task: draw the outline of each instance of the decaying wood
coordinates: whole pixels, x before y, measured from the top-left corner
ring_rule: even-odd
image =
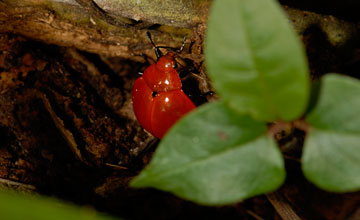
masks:
[[[124,17],[130,18],[137,21],[145,21],[154,24],[160,24],[178,27],[192,28],[199,24],[206,22],[208,11],[211,1],[212,0],[184,0],[180,1],[176,0],[169,0],[165,1],[161,0],[144,0],[140,1],[136,0],[94,0],[99,6],[110,14],[117,15]]]
[[[133,55],[145,54],[152,56],[151,46],[145,32],[154,28],[160,31],[152,31],[157,43],[175,47],[181,45],[182,36],[189,34],[200,25],[205,24],[210,5],[210,0],[162,1],[148,0],[144,1],[100,0],[94,1],[88,0],[3,0],[0,3],[0,32],[20,34],[27,37],[62,46],[77,48],[81,50],[108,56],[115,56],[138,61],[143,61],[142,57]],[[326,33],[330,42],[335,46],[343,44],[357,35],[358,25],[330,16],[284,7],[299,34],[312,26],[316,26]],[[151,26],[156,23],[157,27]]]
[[[69,47],[73,47],[90,52],[110,56],[115,56],[138,61],[143,61],[142,57],[133,55],[147,54],[153,57],[152,47],[146,35],[147,30],[134,26],[118,26],[108,23],[95,15],[91,14],[73,1],[57,1],[51,0],[35,1],[31,0],[23,1],[10,1],[0,1],[0,32],[15,33],[34,39],[40,40],[52,44]],[[171,28],[167,28],[171,33],[167,33],[154,32],[153,37],[158,44],[164,44],[174,47],[181,45],[182,39],[185,34],[192,33],[189,29],[176,30],[175,34],[171,32]]]

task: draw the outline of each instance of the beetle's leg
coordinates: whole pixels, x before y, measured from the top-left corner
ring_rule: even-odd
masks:
[[[143,53],[135,54],[134,53],[130,55],[135,56],[141,56],[145,61],[145,62],[138,66],[136,70],[136,71],[140,76],[143,75],[144,67],[149,66],[151,64],[157,62],[151,57],[150,57]]]

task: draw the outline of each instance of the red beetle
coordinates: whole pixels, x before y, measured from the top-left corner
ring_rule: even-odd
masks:
[[[175,53],[169,51],[166,55],[162,56],[158,46],[157,48],[152,41],[150,35],[148,34],[151,41],[154,46],[158,61],[149,66],[145,71],[143,75],[136,80],[132,92],[132,99],[134,112],[139,122],[145,129],[156,137],[162,138],[169,128],[178,120],[188,112],[196,108],[194,104],[182,90],[182,84],[176,69]]]

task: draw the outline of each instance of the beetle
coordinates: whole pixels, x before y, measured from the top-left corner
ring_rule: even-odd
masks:
[[[142,127],[156,137],[161,139],[172,125],[183,116],[197,107],[195,105],[183,91],[181,80],[177,72],[177,65],[174,52],[169,52],[163,56],[159,48],[169,48],[171,47],[156,46],[152,41],[150,33],[148,32],[148,37],[155,48],[155,52],[157,57],[157,61],[149,66],[141,77],[137,78],[132,89],[132,102],[135,115]],[[179,52],[183,49],[185,41],[185,37],[183,44],[177,52]]]

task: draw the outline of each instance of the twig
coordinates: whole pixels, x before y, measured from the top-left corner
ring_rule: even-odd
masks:
[[[111,168],[118,170],[128,170],[128,167],[118,165],[109,163],[105,163],[105,165]]]
[[[35,186],[31,185],[18,182],[6,179],[0,178],[0,184],[5,184],[11,186],[18,186],[26,188],[31,190],[35,190],[36,188]]]
[[[250,210],[246,210],[247,213],[255,219],[258,220],[265,220],[263,218],[258,215],[254,212]]]
[[[273,206],[277,212],[283,220],[301,220],[301,219],[295,212],[290,205],[282,195],[277,192],[276,192],[265,195],[267,198]]]

